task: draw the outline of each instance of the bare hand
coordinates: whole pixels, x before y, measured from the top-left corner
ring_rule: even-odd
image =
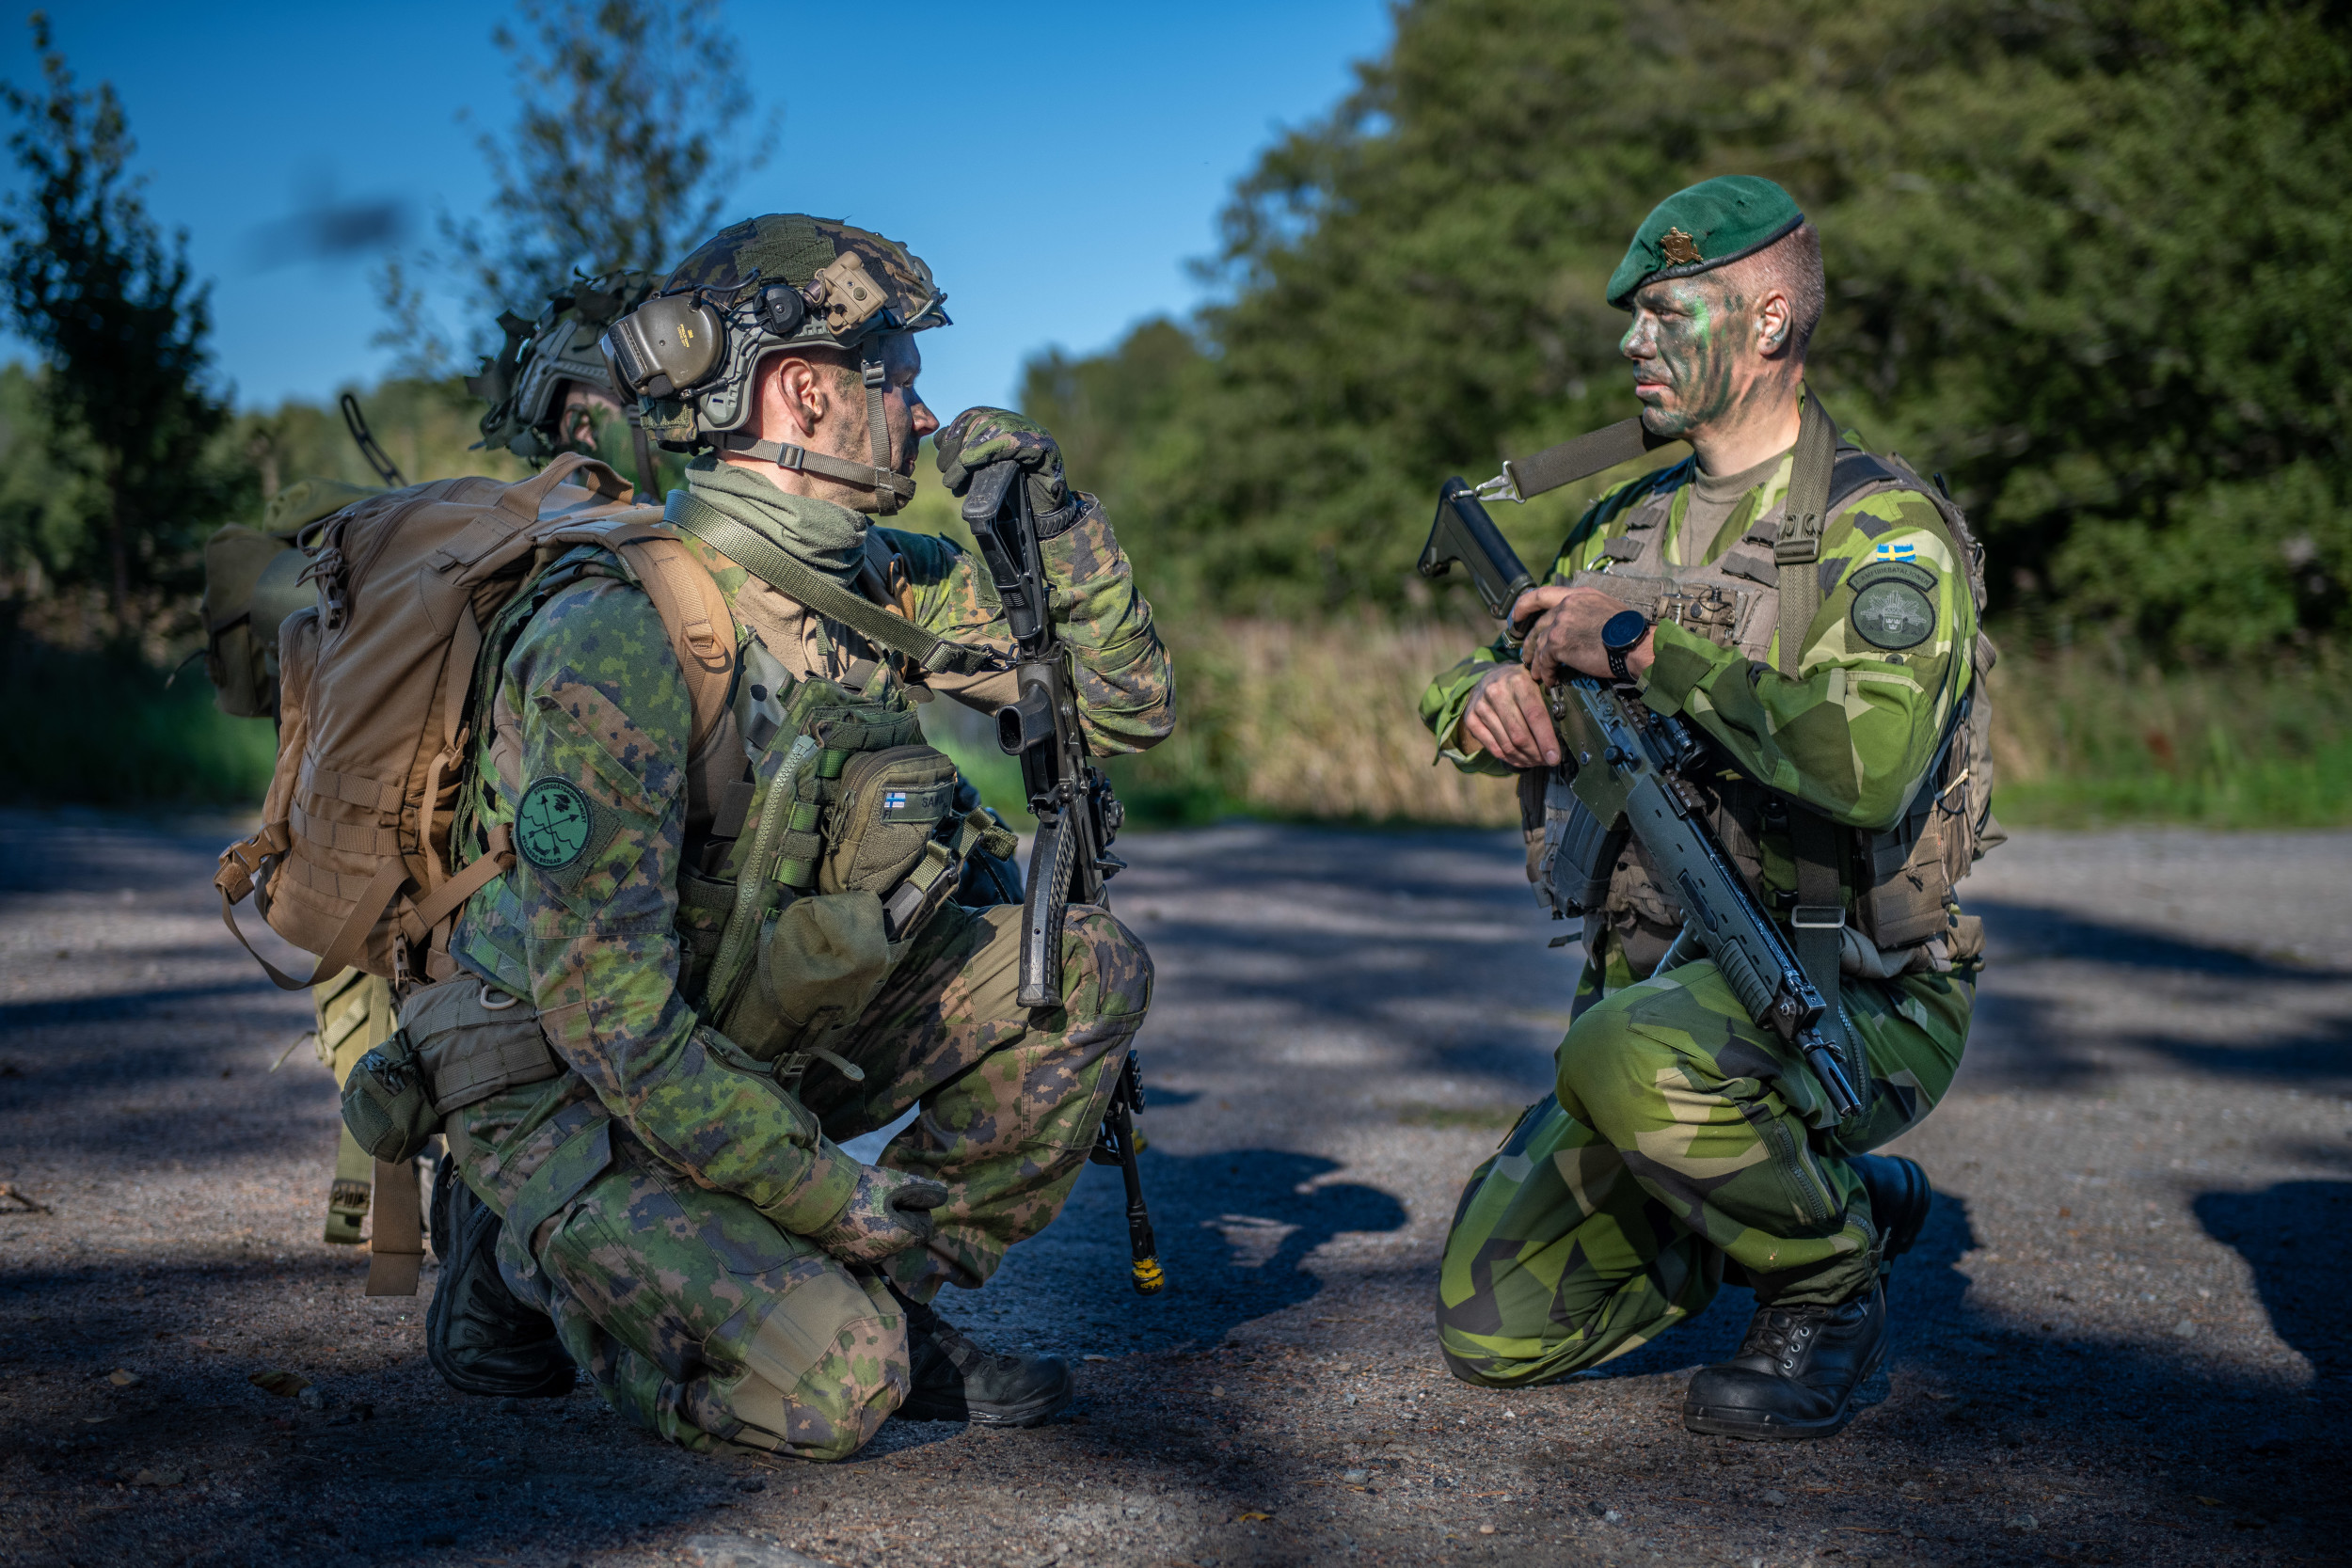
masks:
[[[1611,618],[1631,607],[1591,586],[1556,590],[1558,597],[1546,609],[1527,638],[1522,657],[1536,681],[1549,687],[1569,672],[1608,678],[1612,675],[1600,631]],[[1628,670],[1639,676],[1653,661],[1652,637],[1648,633],[1627,656]]]
[[[1462,721],[1462,732],[1474,745],[1509,766],[1521,768],[1558,765],[1559,744],[1553,723],[1534,679],[1521,664],[1506,663],[1497,665],[1476,687]]]

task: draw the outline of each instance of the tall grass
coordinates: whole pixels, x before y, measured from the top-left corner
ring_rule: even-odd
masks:
[[[1344,616],[1318,624],[1243,619],[1164,626],[1178,669],[1178,729],[1154,751],[1108,765],[1137,825],[1198,822],[1241,813],[1282,819],[1507,826],[1518,820],[1510,781],[1468,775],[1441,762],[1414,711],[1421,689],[1486,636],[1484,624],[1409,624]],[[2012,651],[1994,673],[1997,811],[2008,823],[2073,826],[2167,820],[2225,829],[2352,824],[2352,660],[2324,650],[2297,662],[2167,672],[2119,648],[2079,648],[2034,657]],[[24,634],[0,639],[0,800],[103,804],[258,802],[275,753],[271,724],[219,715],[199,668],[189,667],[168,690],[162,673],[128,655],[58,650]],[[996,749],[989,721],[943,700],[925,710],[926,729],[1015,825],[1027,827],[1017,766]]]
[[[2352,823],[2352,661],[2325,648],[2302,660],[2262,660],[2233,668],[2165,671],[2120,647],[2094,647],[2002,660],[1992,679],[1995,706],[1996,811],[2006,822],[2071,826],[2168,820],[2218,828],[2305,828]]]
[[[231,718],[217,711],[200,666],[188,666],[175,682],[131,653],[60,650],[25,636],[0,640],[0,798],[16,802],[122,806],[154,803],[258,805],[270,779],[276,750],[275,726],[267,721]]]

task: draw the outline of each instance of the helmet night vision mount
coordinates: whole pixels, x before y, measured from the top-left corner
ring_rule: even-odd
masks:
[[[914,481],[896,472],[883,401],[887,385],[881,342],[887,335],[948,325],[940,292],[924,264],[891,241],[845,225],[792,214],[756,218],[732,228],[707,243],[674,273],[663,290],[612,324],[600,341],[617,385],[638,399],[646,422],[664,448],[691,451],[712,446],[871,490],[886,515],[914,495]],[[771,356],[800,348],[854,352],[860,362],[868,417],[869,462],[851,463],[787,443],[759,440],[755,430],[756,372]]]

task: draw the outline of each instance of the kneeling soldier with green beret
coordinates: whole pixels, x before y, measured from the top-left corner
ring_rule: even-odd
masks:
[[[1420,706],[1448,758],[1473,771],[1519,772],[1532,852],[1551,885],[1608,889],[1553,906],[1583,918],[1584,974],[1557,1062],[1556,1092],[1531,1107],[1464,1192],[1444,1253],[1438,1315],[1443,1355],[1461,1379],[1501,1388],[1549,1382],[1637,1347],[1704,1309],[1725,1278],[1753,1287],[1757,1308],[1738,1355],[1693,1377],[1684,1408],[1692,1431],[1752,1438],[1818,1438],[1842,1431],[1889,1344],[1882,1274],[1921,1233],[1931,1194],[1915,1162],[1866,1153],[1918,1124],[1950,1085],[1966,1039],[1982,938],[1951,892],[1992,834],[1981,735],[1980,565],[1959,512],[1899,463],[1841,442],[1802,377],[1824,293],[1818,238],[1786,191],[1763,179],[1728,176],[1678,192],[1649,215],[1608,289],[1633,320],[1622,341],[1651,441],[1683,439],[1695,455],[1610,489],[1579,518],[1543,583],[1516,600],[1507,635],[1431,683]],[[1580,828],[1546,689],[1570,673],[1620,682],[1658,715],[1678,716],[1706,744],[1695,801],[1824,998],[1864,1103],[1840,1118],[1804,1061],[1746,1012],[1706,950],[1677,887],[1658,885],[1639,846]],[[1574,878],[1551,863],[1574,845],[1602,846]]]
[[[1053,438],[1017,414],[978,407],[942,430],[916,392],[917,332],[947,322],[929,269],[901,245],[859,229],[795,214],[760,216],[717,234],[605,335],[605,348],[655,438],[696,456],[666,513],[731,612],[725,707],[702,743],[696,692],[650,595],[616,555],[584,545],[553,562],[486,628],[472,711],[481,717],[451,836],[468,860],[512,837],[516,863],[472,896],[402,1020],[428,1055],[469,1029],[490,1040],[533,1011],[558,1076],[502,1090],[448,1116],[453,1173],[437,1194],[437,1363],[461,1337],[468,1364],[532,1393],[568,1385],[567,1355],[622,1414],[692,1449],[730,1444],[821,1460],[851,1454],[891,1416],[1030,1425],[1067,1408],[1072,1379],[1059,1360],[987,1354],[931,1309],[943,1284],[976,1289],[1063,1206],[1094,1139],[1152,988],[1149,956],[1105,909],[1073,906],[1060,942],[1058,1006],[1019,1006],[1020,908],[958,902],[965,866],[1013,845],[923,734],[921,705],[942,695],[992,711],[1015,698],[1003,607],[979,561],[939,537],[873,526],[911,495],[916,445],[933,432],[951,488],[999,459],[1024,473],[1086,734],[1098,753],[1139,751],[1169,731],[1170,667],[1125,559],[1095,499],[1068,489]],[[836,1145],[920,1110],[871,1167]]]

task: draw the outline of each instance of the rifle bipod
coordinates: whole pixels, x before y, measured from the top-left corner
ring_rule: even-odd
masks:
[[[1158,1294],[1166,1283],[1140,1180],[1134,1117],[1143,1109],[1138,1055],[1130,1050],[1121,1067],[1112,1098],[1089,1157],[1090,1163],[1120,1166],[1125,1189],[1132,1254],[1132,1283],[1138,1295]]]

